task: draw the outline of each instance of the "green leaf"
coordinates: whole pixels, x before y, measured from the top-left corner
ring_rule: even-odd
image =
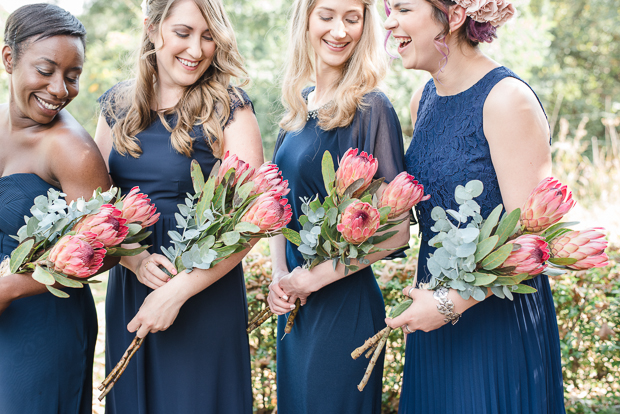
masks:
[[[334,187],[334,183],[336,175],[335,172],[333,159],[329,151],[325,151],[323,156],[321,166],[322,164],[322,172],[324,184],[327,192],[329,194],[331,193]]]
[[[54,276],[46,269],[42,266],[36,265],[33,273],[32,274],[32,278],[36,281],[42,284],[47,285],[53,285],[55,282]]]
[[[335,207],[331,207],[327,212],[326,216],[329,226],[333,226],[336,225],[338,216],[338,209]]]
[[[59,297],[60,298],[68,298],[69,296],[67,293],[61,290],[55,288],[51,286],[47,285],[47,289],[55,296]]]
[[[202,249],[204,246],[204,248],[208,248],[210,249],[215,243],[215,238],[213,235],[209,235],[205,237],[204,237],[197,241],[197,246]]]
[[[497,276],[491,274],[476,272],[471,273],[475,276],[475,280],[473,283],[474,286],[484,286],[488,285],[492,283],[496,280]]]
[[[195,194],[199,194],[202,190],[205,184],[204,176],[200,165],[197,160],[193,159],[191,163],[191,176],[194,190]]]
[[[35,242],[35,239],[28,239],[22,243],[12,252],[10,262],[10,272],[14,274],[18,272],[19,268],[30,254]]]
[[[211,176],[206,183],[203,188],[201,196],[197,204],[196,209],[196,216],[199,226],[205,223],[207,219],[204,215],[205,211],[209,209],[214,196],[216,176]]]
[[[494,269],[498,267],[505,262],[508,257],[512,251],[512,244],[506,244],[501,247],[484,258],[481,263],[482,267],[486,270],[490,270]]]
[[[372,240],[372,244],[379,244],[397,234],[399,232],[397,231],[391,231],[375,236],[373,236]]]
[[[499,236],[498,245],[503,244],[514,232],[516,226],[519,220],[521,212],[520,208],[517,208],[504,217],[500,222],[496,231],[495,234]]]
[[[566,266],[571,265],[577,262],[577,259],[573,258],[563,258],[553,257],[555,258],[550,258],[548,261],[555,265],[562,266]]]
[[[150,231],[144,231],[146,232],[139,233],[131,237],[125,238],[122,243],[125,244],[138,243],[144,240],[152,234],[152,232]]]
[[[307,216],[305,215],[301,215],[298,220],[302,228],[308,221],[309,221]]]
[[[365,179],[361,178],[355,181],[347,187],[343,195],[343,197],[352,197],[354,193],[360,189],[364,185]]]
[[[465,186],[465,189],[469,192],[472,197],[477,197],[481,195],[484,187],[482,182],[478,180],[471,180],[473,181],[469,181]]]
[[[553,233],[561,229],[565,229],[572,226],[579,224],[579,222],[562,222],[554,224],[547,229],[541,234],[542,237],[547,238]]]
[[[295,231],[291,229],[284,227],[281,231],[285,238],[295,245],[300,247],[301,243],[301,238],[298,232]]]
[[[126,237],[131,237],[137,234],[142,230],[142,226],[140,224],[136,223],[131,223],[129,224],[125,224],[129,229],[128,233]]]
[[[134,249],[119,248],[109,248],[106,252],[106,256],[117,257],[129,256],[133,256],[137,255],[141,253],[150,247],[149,245],[145,245]]]
[[[385,178],[378,178],[380,179],[373,180],[366,190],[364,192],[365,195],[369,195],[371,196],[375,194],[378,190],[383,182],[384,182]]]
[[[218,258],[226,258],[232,254],[236,251],[238,246],[234,245],[229,245],[231,246],[226,246],[218,249],[214,249],[217,253],[218,254]]]
[[[348,199],[339,204],[338,209],[340,213],[343,213],[347,207],[356,201],[357,200],[352,199]]]
[[[382,223],[386,223],[389,214],[391,210],[391,207],[387,206],[385,206],[378,209],[378,210],[380,214],[380,222]]]
[[[495,247],[500,236],[494,235],[483,240],[478,243],[476,248],[475,257],[475,263],[478,263],[488,255]]]
[[[71,279],[62,274],[55,272],[50,272],[58,283],[66,287],[75,288],[79,288],[84,287],[82,283],[76,280]]]
[[[242,185],[235,193],[233,200],[233,206],[236,208],[242,205],[246,200],[254,187],[254,182],[250,181]]]
[[[564,228],[558,230],[551,233],[550,233],[546,236],[544,236],[547,243],[549,243],[555,239],[567,233],[572,231],[572,229]]]
[[[517,279],[511,276],[498,276],[496,280],[495,279],[495,284],[501,285],[504,286],[509,286],[518,284],[519,282]]]
[[[242,221],[242,222],[237,223],[237,224],[234,229],[235,231],[240,232],[252,233],[256,233],[260,232],[260,227],[252,223]]]
[[[231,231],[223,234],[222,233],[221,239],[227,247],[235,244],[239,241],[240,237],[240,233],[237,231]]]
[[[497,224],[503,208],[503,204],[500,204],[491,212],[485,221],[481,229],[480,236],[479,235],[481,241],[489,237]]]
[[[413,300],[409,299],[402,302],[400,303],[394,307],[391,311],[389,316],[390,318],[394,318],[401,315],[405,310],[409,308],[409,307],[413,302]]]
[[[528,294],[537,292],[537,289],[534,288],[528,285],[518,284],[516,289],[511,289],[513,293]]]

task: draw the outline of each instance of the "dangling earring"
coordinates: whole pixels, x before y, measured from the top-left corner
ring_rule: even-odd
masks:
[[[449,35],[453,34],[452,33],[452,29],[449,29]]]

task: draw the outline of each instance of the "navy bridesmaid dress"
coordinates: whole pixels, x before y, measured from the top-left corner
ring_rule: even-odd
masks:
[[[70,298],[57,298],[49,292],[13,301],[0,317],[0,414],[83,414],[92,413],[92,370],[97,331],[97,320],[95,307],[90,288],[86,286],[81,289],[69,289]],[[52,186],[36,175],[19,173],[0,178],[0,250],[1,258],[9,256],[19,243],[9,235],[16,235],[18,230],[24,223],[24,215],[28,215],[36,197],[47,193]]]
[[[449,324],[428,333],[418,331],[407,336],[405,366],[399,413],[408,414],[565,414],[558,329],[552,295],[547,275],[540,275],[527,283],[539,290],[533,294],[515,294],[513,301],[492,296],[465,311],[456,326]],[[475,179],[483,181],[485,191],[477,199],[485,218],[502,200],[495,170],[491,159],[489,146],[483,131],[483,105],[490,91],[498,82],[507,77],[519,78],[507,68],[499,67],[492,70],[468,90],[453,96],[438,96],[432,78],[425,86],[419,107],[412,142],[405,155],[407,171],[418,178],[431,198],[417,207],[422,239],[419,255],[418,282],[428,282],[431,277],[426,265],[427,257],[434,249],[428,246],[428,240],[435,235],[429,228],[434,224],[430,214],[434,206],[459,210],[454,198],[455,187]]]
[[[278,317],[277,368],[278,414],[380,414],[384,353],[378,361],[368,383],[363,392],[358,391],[357,384],[362,380],[368,361],[364,357],[354,361],[350,356],[352,351],[385,326],[385,310],[382,295],[371,268],[368,267],[331,284],[310,295],[306,304],[299,311],[291,333],[283,338],[287,315]],[[288,227],[300,231],[298,219],[302,214],[300,197],[314,197],[317,193],[322,200],[326,195],[321,170],[321,161],[325,150],[330,152],[336,164],[350,147],[370,153],[380,161],[376,178],[385,177],[388,182],[404,169],[402,134],[397,116],[387,97],[382,92],[372,92],[363,97],[368,106],[358,110],[349,127],[326,131],[319,128],[315,110],[310,112],[306,125],[299,132],[280,132],[273,159],[289,182],[290,193],[286,196],[292,206],[293,217]],[[286,241],[286,258],[289,271],[305,263],[296,246]],[[304,90],[304,99],[313,90]]]
[[[236,414],[252,412],[250,352],[247,332],[247,304],[243,271],[240,263],[225,276],[187,301],[182,307],[174,323],[165,331],[148,334],[141,348],[132,359],[126,370],[107,397],[106,412],[110,414],[150,414],[191,413]],[[139,158],[124,156],[113,149],[109,157],[110,174],[115,184],[125,194],[135,186],[148,195],[161,215],[158,222],[149,229],[154,233],[142,243],[150,245],[149,252],[161,254],[161,246],[170,247],[169,230],[176,230],[175,214],[189,192],[194,194],[190,172],[191,161],[196,158],[207,175],[217,161],[204,137],[202,126],[196,126],[191,134],[194,139],[192,157],[187,157],[175,151],[170,142],[170,134],[156,115],[155,120],[148,128],[137,135],[143,152]],[[127,325],[136,314],[147,296],[152,290],[139,282],[133,272],[119,265],[111,269],[106,300],[106,372],[111,371],[136,335],[127,331]],[[113,88],[100,98],[104,115],[110,127],[115,123],[110,111],[121,117],[124,109],[116,107]],[[229,93],[232,100],[230,122],[236,109],[252,104],[243,91],[241,101],[229,88]],[[174,126],[174,116],[168,116],[167,121]]]

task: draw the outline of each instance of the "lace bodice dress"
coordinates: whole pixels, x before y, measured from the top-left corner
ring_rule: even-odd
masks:
[[[533,294],[515,294],[514,302],[492,296],[467,310],[456,325],[449,324],[428,333],[418,331],[407,336],[406,359],[399,412],[410,414],[527,414],[564,413],[559,337],[553,300],[547,276],[542,275],[528,282],[539,291]],[[419,259],[418,282],[428,282],[431,278],[425,262],[432,250],[427,241],[435,235],[430,229],[434,222],[429,215],[434,206],[459,210],[454,198],[454,188],[476,178],[484,183],[484,192],[477,199],[485,218],[502,200],[500,190],[488,143],[483,130],[483,107],[490,90],[505,77],[519,78],[504,66],[492,70],[468,90],[453,96],[439,96],[432,79],[426,84],[420,102],[412,141],[405,155],[407,171],[421,181],[431,199],[416,206],[422,237]]]

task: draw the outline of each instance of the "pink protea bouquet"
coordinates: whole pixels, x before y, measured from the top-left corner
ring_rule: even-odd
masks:
[[[150,233],[143,228],[154,223],[159,217],[146,195],[139,193],[139,188],[135,187],[127,196],[118,200],[114,205],[109,203],[120,194],[115,187],[104,193],[99,188],[87,202],[82,197],[68,206],[64,199],[65,195],[53,189],[49,190],[47,196],[37,197],[31,210],[33,216],[26,219],[26,224],[20,229],[15,237],[20,243],[11,256],[6,273],[32,273],[33,279],[45,285],[52,294],[61,297],[69,297],[67,293],[52,286],[57,284],[67,287],[80,287],[101,270],[105,256],[131,256],[143,251],[149,246],[143,246],[133,249],[127,249],[119,246],[124,243],[136,243],[145,239]]]

